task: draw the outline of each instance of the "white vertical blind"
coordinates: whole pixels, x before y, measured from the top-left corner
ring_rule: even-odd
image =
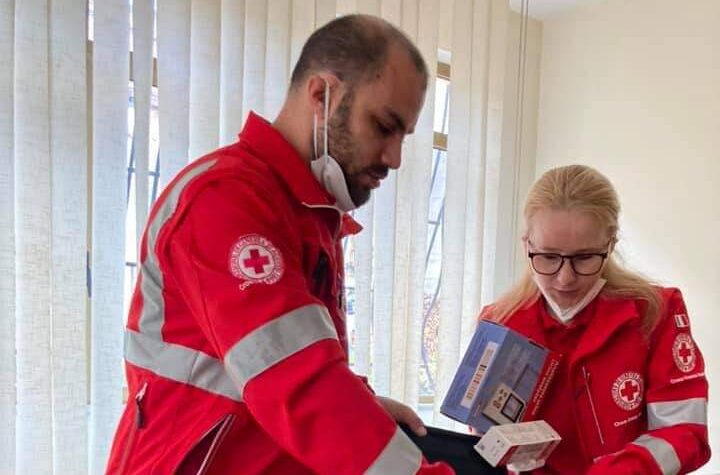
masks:
[[[379,394],[389,395],[391,391],[391,364],[385,363],[393,360],[392,350],[394,321],[395,251],[395,237],[397,226],[397,202],[398,172],[392,169],[382,185],[374,194],[374,213],[373,228],[375,232],[373,262],[373,317],[372,356],[373,368],[371,381]],[[401,17],[401,0],[383,0],[381,7],[381,17],[399,27]],[[408,149],[404,144],[403,153]]]
[[[86,0],[70,0],[61,3],[52,1],[50,11],[50,110],[52,214],[51,260],[52,264],[51,341],[52,357],[53,473],[72,474],[88,474],[88,405],[87,316],[86,247],[77,243],[85,243],[87,239],[87,174],[88,160],[86,43]]]
[[[292,71],[300,55],[303,46],[305,42],[314,30],[315,20],[315,0],[293,0],[292,5],[291,32],[291,37],[290,70]]]
[[[405,163],[398,171],[397,186],[394,270],[391,360],[402,364],[394,364],[390,369],[391,377],[390,396],[416,404],[412,392],[408,395],[408,387],[416,381],[419,358],[413,353],[414,345],[418,331],[414,323],[416,315],[410,312],[417,309],[411,300],[415,292],[409,287],[417,281],[416,266],[413,266],[413,258],[417,259],[417,255],[411,248],[414,237],[424,240],[425,228],[421,231],[423,236],[413,236],[413,232],[417,230],[413,225],[414,189],[426,197],[429,190],[417,188],[418,167],[422,167],[421,158],[415,157],[417,135],[406,138],[403,148]],[[400,26],[411,39],[415,39],[417,32],[417,0],[403,0],[401,9]],[[424,245],[422,251],[424,257]]]
[[[380,16],[381,12],[381,0],[362,0],[357,3],[357,12],[363,14],[367,14],[376,16]]]
[[[474,26],[472,17],[473,4],[472,0],[453,0],[452,60],[451,87],[447,163],[446,182],[454,185],[446,187],[444,205],[447,211],[443,216],[442,255],[442,275],[440,296],[441,306],[438,340],[438,347],[444,349],[438,353],[438,362],[436,382],[436,390],[438,394],[445,394],[452,379],[460,357],[460,336],[462,300],[464,274],[465,232],[465,212],[468,158],[470,133],[470,115],[472,36]],[[452,426],[446,419],[439,417],[439,409],[442,402],[438,397],[435,401],[434,424]],[[484,29],[486,25],[478,26]]]
[[[289,83],[290,29],[291,0],[268,0],[267,39],[265,59],[265,69],[264,94],[265,98],[264,111],[267,117],[274,118],[279,112],[285,98],[287,87]]]
[[[0,69],[0,276],[0,322],[0,420],[4,421],[4,427],[0,432],[0,457],[8,473],[15,473],[16,423],[16,363],[15,350],[16,346],[15,295],[15,230],[14,183],[13,90],[14,62],[13,58],[14,42],[14,0],[0,0],[0,62],[6,66]]]
[[[405,357],[405,387],[402,399],[413,405],[417,405],[419,388],[419,375],[422,339],[422,325],[424,313],[424,285],[426,274],[427,237],[428,223],[428,207],[431,181],[433,146],[433,129],[435,81],[431,79],[427,87],[427,100],[416,125],[416,130],[413,142],[413,151],[404,164],[411,172],[411,181],[410,200],[412,204],[410,234],[410,264],[408,288],[409,300],[406,332],[407,336],[407,347]],[[406,1],[403,10],[403,26],[410,37],[415,41],[427,64],[429,71],[437,71],[437,50],[438,26],[435,20],[438,16],[438,0],[419,0],[414,4]]]
[[[336,0],[315,0],[315,11],[316,15],[315,20],[315,28],[319,28],[330,21],[335,18],[337,13],[336,8]]]
[[[336,15],[341,16],[353,13],[357,13],[358,4],[358,0],[336,0]]]
[[[246,117],[251,110],[263,115],[265,110],[264,97],[266,37],[267,27],[267,0],[258,0],[246,3],[245,30],[245,45],[243,87],[243,117]]]
[[[243,64],[245,33],[245,0],[222,0],[221,11],[221,49],[220,58],[221,62],[220,75],[220,145],[226,145],[234,142],[242,127],[243,121]]]
[[[487,83],[487,45],[491,24],[489,20],[489,0],[455,0],[453,15],[452,56],[452,91],[450,109],[447,161],[447,183],[453,185],[446,188],[445,201],[446,212],[443,218],[443,270],[441,288],[441,308],[438,341],[438,347],[444,349],[438,353],[436,394],[446,394],[472,329],[480,304],[479,294],[482,248],[482,236],[477,234],[482,227],[483,200],[482,187],[484,120],[487,109],[486,99]],[[438,416],[442,398],[435,398],[434,422],[439,425],[451,426],[446,418]]]
[[[489,73],[489,50],[490,32],[494,27],[490,13],[491,0],[476,0],[473,4],[472,54],[470,60],[469,132],[466,174],[467,178],[465,202],[465,229],[462,307],[462,318],[459,349],[464,351],[474,331],[477,315],[481,305],[481,290],[484,283],[482,278],[483,266],[483,251],[485,247],[483,239],[485,200],[485,166],[487,149],[488,97]]]
[[[92,256],[91,308],[92,314],[90,464],[90,473],[100,473],[104,471],[114,430],[121,410],[122,401],[121,396],[124,377],[122,369],[123,313],[124,229],[126,206],[128,85],[129,71],[128,55],[129,45],[129,7],[126,0],[104,0],[95,4],[93,67],[93,125]]]
[[[220,20],[221,4],[220,0],[193,0],[191,8],[191,30],[190,39],[191,43],[190,92],[190,131],[189,150],[191,160],[210,152],[219,146],[220,100]]]
[[[191,0],[157,0],[158,98],[161,171],[160,178],[160,187],[164,188],[177,172],[188,163],[189,131],[190,69],[190,16],[191,12],[190,5]]]
[[[354,218],[363,225],[363,232],[353,237],[354,243],[354,265],[355,329],[356,333],[354,353],[355,357],[354,368],[357,373],[363,375],[369,375],[371,368],[372,340],[373,312],[373,266],[374,252],[373,248],[374,230],[374,196],[371,196],[370,200],[355,212]],[[357,13],[360,6],[356,0],[347,0],[337,3],[338,15]],[[378,5],[376,16],[380,14]]]
[[[51,214],[50,178],[51,174],[49,132],[48,3],[43,0],[33,0],[15,4],[15,45],[14,148],[15,160],[16,261],[17,403],[17,437],[16,460],[18,473],[49,473],[52,469],[51,360],[50,356],[51,302],[50,248]]]
[[[19,473],[50,473],[52,469],[52,412],[50,338],[51,324],[51,273],[48,264],[51,260],[50,246],[51,218],[49,118],[48,5],[44,0],[17,2],[15,6],[15,58],[14,123],[16,250],[16,271],[17,429],[16,465]]]
[[[481,301],[492,302],[498,297],[500,286],[496,285],[495,279],[497,274],[504,272],[503,264],[509,265],[509,261],[504,263],[497,258],[498,250],[509,238],[498,235],[502,218],[498,205],[500,201],[500,180],[503,164],[503,140],[505,84],[505,70],[508,33],[507,28],[509,11],[506,0],[492,0],[490,10],[492,28],[490,32],[488,86],[488,106],[486,130],[487,143],[486,148],[485,197],[484,235]]]
[[[148,214],[148,168],[150,148],[150,116],[152,92],[152,84],[154,8],[152,0],[133,2],[133,37],[132,78],[134,86],[134,129],[132,146],[135,163],[135,184],[136,248],[139,248],[142,233]]]
[[[354,237],[355,252],[354,253],[355,315],[356,341],[355,346],[355,371],[359,374],[367,376],[370,372],[370,367],[372,320],[373,301],[372,296],[373,256],[373,237],[374,231],[373,224],[374,196],[367,203],[356,211],[354,218],[365,227],[362,232]]]

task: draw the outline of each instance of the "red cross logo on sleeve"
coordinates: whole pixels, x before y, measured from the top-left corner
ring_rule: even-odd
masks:
[[[695,369],[697,359],[694,342],[688,333],[679,333],[674,340],[672,350],[675,363],[679,370],[684,373],[689,373]]]
[[[687,344],[683,342],[680,347],[679,354],[680,359],[686,364],[689,362],[692,357],[693,353],[690,348]]]
[[[241,290],[245,290],[248,286],[258,283],[273,284],[280,280],[284,272],[284,265],[281,253],[268,239],[256,234],[243,236],[236,241],[231,249],[229,263],[230,271],[234,276],[242,281],[240,285]]]
[[[246,270],[254,272],[257,276],[265,274],[265,267],[272,263],[268,254],[264,252],[265,250],[261,248],[253,248],[250,249],[248,258],[243,259],[243,265]]]

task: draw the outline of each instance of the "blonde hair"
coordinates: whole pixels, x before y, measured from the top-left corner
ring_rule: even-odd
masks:
[[[576,210],[591,214],[605,229],[612,243],[617,242],[618,224],[620,205],[617,193],[609,180],[595,169],[581,165],[571,165],[552,169],[544,173],[534,184],[530,190],[525,203],[524,218],[527,232],[530,220],[537,211],[544,209]],[[662,302],[658,288],[648,279],[623,267],[618,261],[616,255],[610,254],[600,276],[607,281],[602,292],[605,296],[637,299],[644,302],[643,329],[648,333],[653,329],[659,320],[662,309]],[[529,264],[526,271],[518,283],[498,300],[492,308],[490,318],[502,322],[515,312],[532,304],[541,296],[533,277]]]

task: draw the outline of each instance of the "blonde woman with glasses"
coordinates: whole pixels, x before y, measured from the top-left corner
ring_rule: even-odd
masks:
[[[522,239],[527,258],[527,271],[514,288],[482,312],[481,318],[499,321],[564,356],[538,416],[553,425],[563,440],[544,466],[533,474],[675,474],[691,472],[706,463],[710,456],[706,419],[708,387],[705,377],[703,358],[691,334],[686,308],[680,290],[656,286],[645,278],[622,267],[614,257],[620,208],[617,193],[607,178],[591,167],[574,165],[552,169],[541,176],[530,190],[524,209],[526,230]]]

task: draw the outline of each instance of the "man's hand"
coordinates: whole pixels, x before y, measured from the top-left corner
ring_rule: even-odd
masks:
[[[377,399],[380,404],[391,416],[397,423],[404,424],[408,426],[416,434],[420,436],[425,436],[427,431],[421,419],[410,407],[390,398],[379,396],[377,396]]]

